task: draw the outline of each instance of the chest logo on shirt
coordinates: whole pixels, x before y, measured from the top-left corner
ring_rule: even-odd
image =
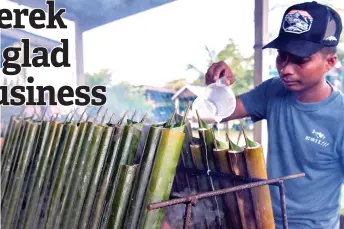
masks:
[[[307,141],[309,141],[319,145],[323,147],[327,147],[329,144],[330,143],[325,140],[326,138],[326,137],[322,132],[318,131],[317,132],[314,128],[311,136],[306,136],[305,139]]]

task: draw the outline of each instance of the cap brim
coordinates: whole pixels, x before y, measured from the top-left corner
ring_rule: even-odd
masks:
[[[287,52],[300,57],[307,57],[312,55],[320,50],[325,47],[323,44],[316,43],[309,41],[303,40],[297,39],[299,40],[288,39],[284,39],[280,37],[277,37],[277,38],[269,43],[263,47],[263,49],[268,48],[272,48]]]

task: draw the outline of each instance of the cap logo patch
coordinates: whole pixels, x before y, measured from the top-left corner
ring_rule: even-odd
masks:
[[[283,26],[284,31],[290,33],[299,34],[304,33],[310,30],[313,20],[312,16],[307,12],[306,11],[298,10],[290,10],[286,15],[283,21],[282,28]]]

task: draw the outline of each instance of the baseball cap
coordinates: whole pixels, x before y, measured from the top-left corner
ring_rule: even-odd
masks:
[[[342,28],[342,22],[338,13],[330,7],[320,4],[315,1],[312,1],[293,5],[286,10],[283,17],[278,37],[263,47],[263,49],[268,48],[273,48],[290,53],[297,56],[304,57],[310,56],[325,47],[334,47],[338,45]]]

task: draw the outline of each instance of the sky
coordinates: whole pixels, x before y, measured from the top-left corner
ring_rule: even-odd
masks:
[[[233,1],[227,0],[179,0],[174,2],[119,20],[91,30],[84,33],[84,71],[90,73],[97,72],[102,68],[109,68],[113,74],[113,83],[124,81],[138,85],[161,86],[172,80],[185,78],[190,82],[199,75],[194,71],[186,70],[187,64],[192,64],[206,72],[207,53],[205,49],[205,45],[218,53],[228,42],[229,38],[233,39],[244,56],[252,55],[254,43],[254,0]],[[47,82],[61,85],[75,78],[74,23],[65,20],[69,29],[46,30],[36,30],[27,25],[27,31],[56,40],[64,38],[70,39],[70,60],[73,67],[66,69],[29,69],[29,73],[37,77],[37,83]],[[276,36],[279,28],[283,13],[288,5],[269,13],[269,32]],[[344,0],[331,0],[339,7],[344,8]],[[9,8],[17,7],[12,3],[5,0],[5,6]],[[279,0],[270,0],[270,6],[274,5]],[[290,4],[303,1],[295,0],[289,0]]]
[[[170,80],[186,77],[191,80],[198,76],[195,72],[185,70],[187,64],[192,64],[203,70],[207,56],[205,49],[205,44],[212,50],[220,51],[228,43],[228,39],[232,38],[238,42],[242,50],[246,55],[252,52],[253,40],[253,5],[247,0],[240,7],[238,1],[218,0],[181,0],[126,18],[87,32],[84,35],[85,72],[95,72],[100,68],[112,68],[115,81],[127,80],[134,84],[144,84],[148,82],[153,85],[160,86]],[[237,8],[236,14],[229,10],[233,7]],[[95,34],[107,34],[104,36],[95,36]]]
[[[241,52],[244,56],[254,55],[254,7],[253,0],[232,1],[228,0],[179,0],[135,15],[89,31],[84,34],[85,72],[94,72],[101,68],[110,68],[113,72],[113,82],[128,81],[133,84],[149,84],[155,86],[162,86],[168,81],[180,78],[185,78],[191,82],[198,76],[197,72],[184,70],[188,64],[192,64],[206,72],[207,53],[205,49],[205,45],[218,53],[228,42],[231,37],[239,47]],[[271,12],[269,22],[269,31],[276,36],[282,19],[283,13],[287,5]],[[344,1],[334,0],[337,7],[344,6]],[[271,7],[279,0],[270,0]],[[303,1],[289,0],[290,4]],[[269,61],[274,63],[274,56]]]

